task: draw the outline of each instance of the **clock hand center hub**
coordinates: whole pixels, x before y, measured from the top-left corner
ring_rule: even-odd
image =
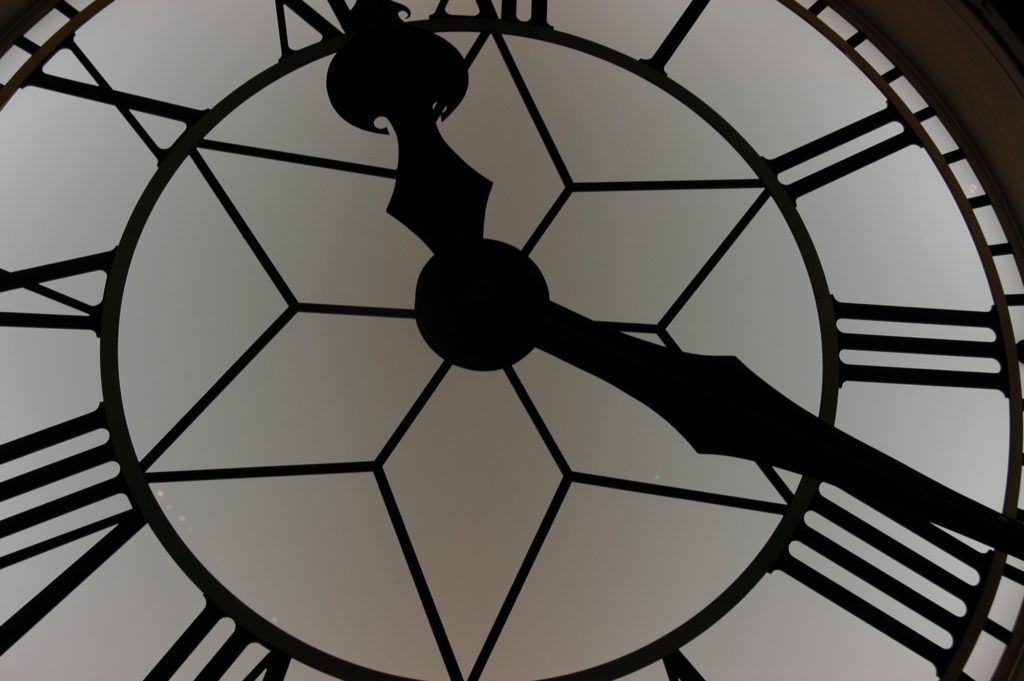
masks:
[[[416,290],[415,312],[418,328],[425,341],[441,357],[460,367],[483,371],[500,369],[510,366],[533,350],[537,321],[549,298],[546,282],[537,266],[521,251],[505,243],[484,239],[460,249],[443,251],[433,256],[421,271]]]

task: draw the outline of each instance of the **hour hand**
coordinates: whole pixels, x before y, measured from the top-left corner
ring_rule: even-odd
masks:
[[[353,12],[354,29],[348,42],[336,53],[327,72],[327,91],[332,104],[342,118],[360,128],[381,133],[377,119],[387,118],[398,140],[397,180],[387,211],[425,242],[435,254],[467,247],[482,240],[484,219],[491,182],[463,161],[447,144],[437,128],[437,119],[446,117],[460,103],[468,87],[468,70],[462,57],[452,45],[436,35],[401,21],[402,6],[386,0],[374,3],[359,2]]]
[[[933,523],[1019,557],[1024,557],[1024,525],[948,488],[812,415],[767,384],[735,357],[711,357],[672,350],[608,329],[553,303],[548,305],[536,333],[535,346],[623,390],[663,417],[701,453],[727,455],[793,471],[833,485],[898,519]]]

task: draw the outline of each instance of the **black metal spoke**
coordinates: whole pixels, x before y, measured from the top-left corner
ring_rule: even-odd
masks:
[[[770,196],[768,191],[764,191],[758,197],[706,262],[659,322],[659,326],[667,328],[710,275],[718,264],[724,257],[767,202]]]
[[[538,226],[531,235],[522,250],[525,254],[529,255],[539,242],[556,218],[572,194],[571,189],[565,188],[559,195]]]
[[[505,373],[521,403],[529,416],[534,426],[562,474],[567,475],[571,474],[571,468],[553,437],[519,377],[512,367],[505,368]]]
[[[260,264],[282,297],[289,306],[294,305],[297,301],[281,274],[246,222],[209,166],[198,151],[194,150],[190,156],[209,186]]]
[[[692,29],[705,9],[710,4],[710,0],[690,0],[685,10],[668,35],[652,57],[643,61],[663,72],[668,62],[680,47],[687,35]]]
[[[494,40],[519,94],[550,157],[563,184],[567,187],[573,185],[573,180],[535,101],[532,96],[507,44],[502,36],[495,35]]]
[[[163,151],[129,108],[118,102],[116,107],[128,124],[139,137],[154,156],[161,159]],[[80,47],[72,40],[67,45],[78,61],[98,85],[111,93],[115,92],[112,87],[95,65],[91,61]]]
[[[277,477],[332,475],[371,472],[376,468],[375,463],[370,461],[352,462],[284,465],[220,468],[149,472],[146,477],[150,484],[169,482],[225,480]]]
[[[251,157],[297,164],[390,179],[394,179],[398,173],[393,169],[316,156],[283,151],[266,148],[220,141],[205,139],[197,144],[197,148]]]
[[[624,181],[578,182],[572,185],[573,192],[611,192],[656,191],[758,188],[763,188],[764,184],[759,178],[738,178],[730,179],[672,180],[636,181]]]
[[[782,498],[787,502],[791,501],[793,497],[793,492],[785,482],[779,473],[773,468],[766,464],[758,464],[760,469]]]
[[[297,312],[302,313],[345,316],[372,317],[403,319],[415,319],[415,310],[411,309],[342,305],[313,303],[300,303],[296,305]]]
[[[747,510],[779,514],[785,512],[787,504],[766,501],[657,484],[584,473],[574,472],[571,476],[572,482],[582,484],[655,496],[667,497]]]
[[[498,613],[471,671],[466,681],[479,681],[486,665],[514,607],[568,492],[571,486],[569,478],[563,478],[559,485],[512,584]]]
[[[447,634],[419,562],[390,485],[382,469],[376,469],[375,475],[385,506],[418,594],[439,651],[451,681],[463,681],[462,674]]]
[[[148,470],[191,425],[205,410],[272,340],[279,333],[295,314],[294,309],[286,309],[264,332],[229,368],[183,416],[165,435],[141,461],[142,470]]]
[[[662,328],[655,324],[635,322],[603,321],[597,321],[596,323],[602,326],[622,332],[631,333],[648,334],[658,336]]]
[[[433,395],[453,365],[445,360],[431,378],[427,385],[406,414],[382,449],[376,460],[377,465],[383,467],[419,414]]]

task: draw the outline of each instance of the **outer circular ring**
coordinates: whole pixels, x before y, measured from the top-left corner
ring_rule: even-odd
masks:
[[[118,361],[121,306],[131,262],[148,218],[170,180],[199,142],[232,111],[267,85],[308,64],[342,49],[349,39],[344,35],[295,52],[240,86],[193,124],[168,152],[132,212],[107,281],[101,330],[100,367],[105,408],[112,442],[133,501],[172,558],[206,596],[260,641],[324,672],[355,681],[405,678],[360,666],[327,653],[295,637],[264,619],[225,587],[192,552],[166,518],[149,487],[130,436],[124,410]],[[837,337],[834,327],[827,322],[834,318],[826,279],[813,244],[790,196],[755,150],[725,120],[692,93],[663,74],[637,60],[589,40],[550,29],[480,17],[453,17],[419,23],[424,28],[438,32],[483,32],[519,36],[559,45],[600,59],[645,80],[669,94],[708,123],[735,149],[761,180],[784,217],[803,258],[815,298],[823,350],[822,386],[818,417],[833,423],[838,395]],[[663,658],[709,627],[738,603],[756,584],[785,549],[816,492],[819,483],[803,477],[791,503],[767,542],[740,575],[702,611],[660,638],[632,652],[592,668],[557,677],[563,681],[619,678]]]

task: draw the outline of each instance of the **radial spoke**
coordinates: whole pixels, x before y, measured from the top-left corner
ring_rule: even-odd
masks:
[[[563,478],[552,500],[512,584],[489,632],[467,681],[478,681],[513,609],[552,526],[571,485],[569,478]]]
[[[352,462],[242,467],[150,472],[146,475],[148,483],[217,480],[302,476],[331,475],[372,472],[375,468],[375,463],[368,461]]]
[[[572,187],[573,191],[582,192],[613,192],[646,191],[692,190],[709,189],[763,188],[764,183],[758,178],[737,179],[674,180],[654,181],[617,181],[595,182],[577,182]]]
[[[141,466],[144,471],[151,467],[205,410],[272,340],[284,327],[295,314],[294,309],[286,309],[260,336],[181,418],[141,461]]]
[[[772,485],[784,500],[788,502],[793,499],[793,493],[779,473],[773,468],[765,464],[759,464],[759,467]]]
[[[539,242],[567,202],[572,193],[570,189],[566,188],[559,195],[538,226],[528,240],[522,249],[525,254],[529,255]]]
[[[572,179],[563,159],[545,123],[537,105],[531,94],[504,38],[500,36],[494,36],[495,42],[518,91],[521,98],[524,103],[562,182],[567,186],[572,185]]]
[[[392,169],[327,158],[220,141],[206,139],[197,144],[198,148],[253,157],[292,163],[365,175],[392,179],[396,178],[396,171]]]
[[[489,33],[481,33],[475,40],[465,56],[467,67],[470,67],[477,58],[490,35]]]
[[[572,473],[571,482],[650,495],[674,498],[761,512],[782,514],[786,509],[786,504],[695,490],[584,473]]]
[[[505,373],[519,399],[534,425],[541,438],[562,474],[568,476],[571,472],[571,468],[546,425],[522,382],[512,367],[505,368]]]
[[[245,241],[280,294],[289,305],[295,304],[296,299],[281,274],[252,231],[208,165],[198,151],[193,151],[191,158]]]
[[[296,307],[297,312],[315,314],[366,317],[377,317],[403,319],[415,319],[415,310],[409,309],[360,306],[311,303],[298,303]]]
[[[659,325],[667,328],[708,277],[760,211],[769,198],[769,193],[765,191],[760,194],[704,265],[663,317]]]
[[[463,677],[452,647],[421,567],[391,488],[382,469],[377,469],[375,476],[387,511],[426,615],[440,653],[451,681],[462,681]]]
[[[376,459],[376,463],[381,467],[385,464],[417,417],[439,386],[453,364],[446,361],[437,370],[393,433]]]

